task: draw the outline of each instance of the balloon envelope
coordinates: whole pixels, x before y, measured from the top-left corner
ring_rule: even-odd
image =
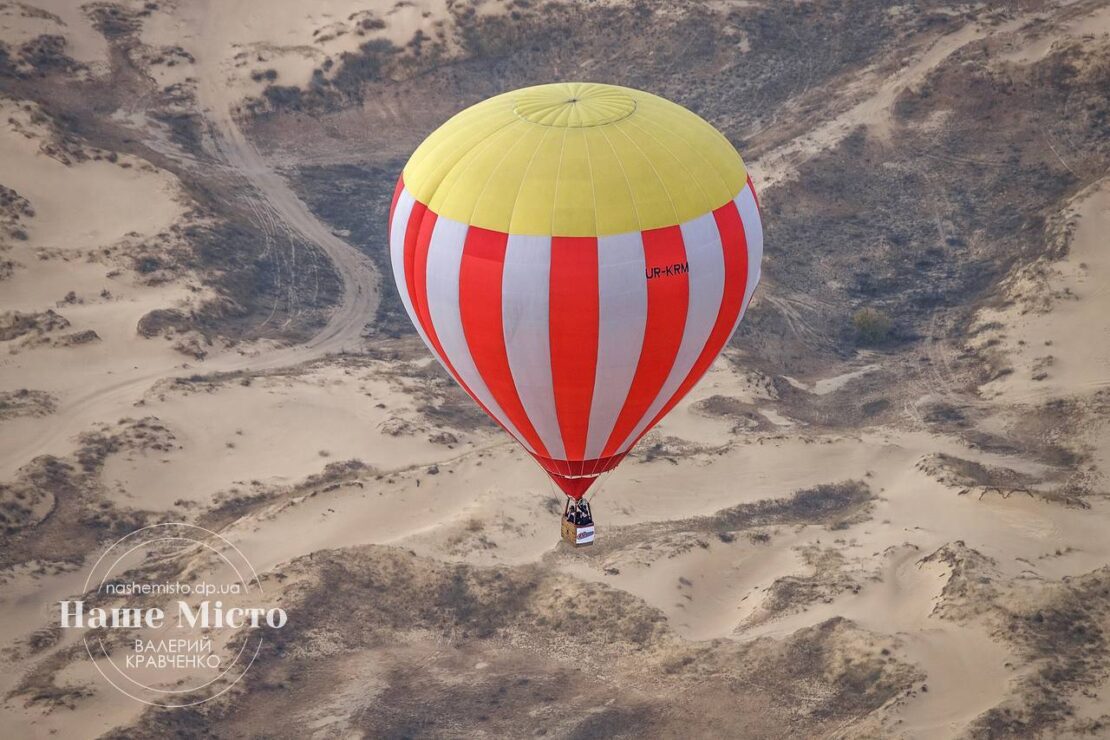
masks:
[[[397,184],[390,215],[390,249],[394,277],[405,308],[424,342],[464,390],[534,457],[566,494],[580,498],[601,473],[608,471],[698,382],[735,331],[761,274],[762,230],[755,192],[741,158],[725,137],[697,115],[660,97],[629,88],[591,83],[559,83],[522,89],[485,100],[454,116],[417,147]]]

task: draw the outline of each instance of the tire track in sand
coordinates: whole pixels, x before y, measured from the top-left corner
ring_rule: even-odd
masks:
[[[300,364],[357,346],[364,328],[375,316],[380,298],[380,277],[367,257],[331,232],[268,164],[238,126],[232,111],[236,103],[221,75],[220,33],[209,33],[214,13],[207,12],[201,6],[198,38],[203,46],[196,53],[198,102],[224,164],[245,178],[256,192],[257,204],[269,212],[280,227],[319,247],[332,262],[342,282],[342,298],[323,328],[305,343],[251,354],[228,353],[203,363],[202,373],[270,370]],[[71,451],[73,438],[97,422],[126,416],[134,405],[152,385],[160,380],[196,374],[199,368],[176,362],[129,373],[125,378],[114,377],[62,402],[40,430],[4,445],[0,458],[0,481],[12,478],[21,466],[42,454],[66,455]]]

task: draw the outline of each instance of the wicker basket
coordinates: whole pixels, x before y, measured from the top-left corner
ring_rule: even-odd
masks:
[[[562,530],[561,528],[562,539],[574,547],[584,547],[593,545],[595,537],[595,527],[593,524],[585,525],[577,525],[570,521],[564,518],[562,522]]]

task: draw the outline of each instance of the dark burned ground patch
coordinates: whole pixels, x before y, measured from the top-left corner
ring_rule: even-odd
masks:
[[[575,737],[638,737],[651,731],[663,712],[632,690],[617,700],[616,688],[579,669],[509,651],[503,656],[493,650],[455,650],[444,656],[435,656],[425,670],[414,672],[398,665],[386,676],[387,686],[370,707],[360,709],[351,722],[369,736],[393,738],[465,735],[482,731],[497,736],[533,736],[539,727],[549,725],[548,734]],[[472,672],[477,661],[487,663],[476,681],[460,681],[455,678]],[[522,709],[532,716],[526,719],[517,713]]]
[[[868,64],[877,52],[936,24],[957,23],[913,5],[894,23],[881,2],[838,2],[826,4],[819,12],[807,5],[778,4],[719,13],[699,5],[680,3],[637,3],[631,6],[515,3],[508,14],[478,14],[466,3],[452,4],[443,37],[425,37],[401,50],[377,40],[321,69],[304,89],[275,86],[254,106],[253,139],[266,149],[281,149],[289,140],[328,141],[328,148],[351,151],[352,164],[301,167],[289,173],[301,196],[328,224],[350,232],[353,240],[382,268],[387,266],[387,211],[396,177],[408,153],[432,130],[460,108],[504,90],[559,79],[587,79],[639,87],[672,98],[711,120],[743,148],[745,132],[778,117],[779,107],[799,93]],[[388,334],[412,331],[390,288],[380,314],[382,331]]]
[[[193,251],[197,269],[225,300],[209,302],[188,317],[189,325],[205,334],[237,338],[272,337],[296,342],[308,339],[325,324],[328,310],[340,299],[342,284],[330,261],[318,248],[291,234],[268,234],[264,225],[237,211],[238,206],[229,199],[215,205],[210,213],[218,219],[214,224],[186,227],[185,235]]]
[[[730,136],[740,139],[748,128],[774,118],[780,105],[804,91],[871,62],[878,51],[923,30],[959,24],[960,19],[930,12],[931,3],[908,6],[896,21],[882,2],[827,2],[818,7],[788,4],[734,8],[722,13],[705,6],[678,2],[639,2],[628,6],[549,2],[541,5],[518,1],[507,14],[480,14],[469,3],[452,3],[442,35],[432,38],[420,34],[405,48],[392,47],[377,40],[321,69],[310,85],[302,89],[284,87],[255,104],[256,113],[264,116],[301,111],[319,115],[383,97],[412,101],[432,101],[433,111],[415,127],[410,119],[395,131],[412,144],[461,106],[516,87],[562,79],[582,79],[623,84],[653,91],[680,102],[718,124]]]
[[[874,379],[867,398],[845,405],[843,397],[801,403],[844,425],[891,422],[917,387],[906,379],[942,384],[955,393],[969,391],[988,374],[982,358],[968,352],[937,368],[937,351],[920,340],[948,342],[965,329],[967,319],[1011,268],[1043,251],[1045,219],[1107,167],[1107,73],[1100,48],[1067,47],[1027,69],[999,64],[982,42],[954,54],[921,88],[904,92],[898,102],[892,142],[879,141],[860,129],[831,151],[805,163],[798,178],[767,193],[763,203],[768,233],[764,291],[737,335],[744,362],[776,375],[812,376],[851,357],[864,345],[851,317],[864,307],[890,318],[890,334],[867,345],[895,368],[885,377]],[[462,106],[513,87],[556,79],[582,78],[637,86],[668,96],[708,118],[746,152],[758,154],[780,142],[794,119],[810,124],[830,113],[819,104],[867,64],[894,65],[898,50],[928,42],[969,22],[989,22],[1000,9],[988,8],[962,16],[940,11],[940,4],[916,4],[893,17],[882,2],[844,2],[813,5],[775,4],[720,13],[693,5],[581,6],[553,3],[533,7],[515,6],[504,16],[477,15],[465,4],[454,5],[443,36],[391,51],[376,43],[365,52],[375,63],[352,55],[287,101],[260,106],[253,122],[255,139],[276,146],[287,140],[318,139],[322,129],[359,164],[302,167],[292,178],[321,218],[350,233],[379,262],[387,249],[384,215],[398,166],[423,137]],[[382,310],[389,331],[409,331],[395,301]],[[1052,151],[1066,143],[1066,165]],[[1062,123],[1060,110],[1080,111]]]
[[[1110,390],[1103,389],[1084,399],[1053,399],[1038,406],[1020,410],[1013,422],[1010,435],[1037,460],[1047,465],[1070,471],[1068,483],[1077,487],[1087,487],[1098,482],[1092,471],[1091,462],[1094,451],[1074,438],[1077,431],[1084,432],[1099,426],[1110,410]]]
[[[338,301],[342,285],[329,260],[314,246],[284,232],[275,233],[249,209],[242,181],[230,174],[214,176],[210,165],[191,169],[175,158],[149,148],[113,116],[118,110],[133,110],[138,100],[149,117],[165,122],[184,155],[208,165],[214,164],[200,145],[200,125],[196,118],[181,112],[193,103],[190,94],[178,89],[158,89],[137,60],[149,57],[137,33],[153,9],[130,10],[107,2],[85,7],[94,24],[108,41],[111,72],[103,77],[80,78],[72,74],[76,68],[65,62],[63,37],[41,38],[34,54],[24,50],[20,69],[8,67],[0,54],[0,93],[17,100],[35,101],[57,137],[46,145],[63,163],[105,156],[113,162],[118,153],[132,154],[176,175],[190,201],[189,225],[178,228],[179,242],[171,248],[155,239],[139,248],[161,261],[160,270],[194,269],[219,296],[182,318],[177,328],[199,330],[205,337],[248,338],[265,337],[288,341],[304,341],[325,323],[327,310]],[[123,266],[144,276],[143,264]],[[166,59],[156,54],[150,63],[164,63]],[[167,53],[189,56],[178,48]]]
[[[1097,453],[1086,435],[1100,426],[1110,406],[1110,391],[1101,390],[1085,398],[1056,399],[1040,404],[1019,407],[1006,416],[1006,426],[1003,434],[984,433],[968,426],[965,413],[946,404],[940,404],[927,408],[925,420],[936,422],[934,428],[963,436],[972,447],[1008,456],[1020,455],[1043,466],[1044,470],[1037,474],[1022,473],[1003,466],[991,466],[945,454],[933,455],[919,463],[920,468],[942,482],[966,493],[1010,495],[1014,493],[1024,493],[1047,501],[1088,508],[1087,498],[1102,491],[1104,486],[1097,467],[1093,462]]]
[[[759,501],[751,504],[742,504],[720,511],[709,517],[701,517],[684,521],[693,527],[716,533],[730,532],[762,526],[792,524],[814,524],[837,528],[866,518],[875,499],[868,485],[861,481],[845,481],[840,483],[824,484],[800,490],[785,498]]]
[[[692,407],[694,411],[708,417],[728,420],[733,423],[732,433],[755,432],[769,432],[775,429],[774,425],[759,413],[757,405],[746,402],[738,398],[716,394],[696,402]]]
[[[584,550],[562,551],[555,557],[570,557],[602,560],[616,552],[664,537],[683,543],[682,548],[692,543],[706,548],[712,538],[730,543],[743,533],[752,533],[765,527],[799,525],[823,526],[833,530],[842,529],[868,519],[876,497],[864,481],[842,481],[799,490],[786,497],[736,505],[709,515],[658,523],[649,523],[610,528],[605,526],[597,544]]]
[[[42,34],[13,47],[0,40],[0,77],[13,77],[23,79],[32,79],[46,76],[53,73],[73,73],[87,68],[81,63],[77,62],[66,54],[66,40],[64,36],[53,34]],[[60,19],[54,18],[61,24]]]
[[[42,455],[22,467],[14,482],[0,484],[0,566],[4,568],[34,561],[78,564],[101,543],[120,536],[149,523],[149,515],[145,512],[119,508],[101,497],[98,476],[83,471],[71,460]]]
[[[836,529],[866,520],[876,498],[867,484],[862,481],[849,480],[836,483],[821,484],[796,491],[789,496],[777,499],[767,499],[726,508],[710,515],[669,522],[667,526],[678,529],[718,534],[730,534],[760,527],[803,524],[824,526]]]
[[[1091,507],[1084,498],[1090,491],[1084,475],[1070,467],[1049,468],[1040,476],[1017,471],[1006,467],[988,465],[943,453],[928,456],[919,462],[917,467],[942,483],[954,489],[959,489],[959,495],[975,493],[980,499],[988,495],[998,495],[1006,498],[1015,494],[1021,494],[1047,501],[1082,508]]]
[[[274,234],[270,225],[257,220],[257,216],[239,210],[243,205],[227,199],[196,212],[194,222],[176,226],[136,246],[131,267],[148,282],[173,279],[191,270],[218,295],[191,310],[156,309],[142,316],[135,329],[142,337],[169,337],[195,330],[210,346],[216,338],[271,338],[295,342],[306,340],[324,325],[327,312],[339,298],[343,286],[330,261],[316,248],[289,234]]]
[[[688,643],[669,631],[661,614],[629,594],[562,576],[537,566],[481,568],[441,563],[390,548],[371,547],[317,553],[295,561],[283,602],[290,615],[288,626],[268,639],[242,690],[193,710],[146,713],[136,726],[116,732],[161,735],[176,733],[221,737],[252,735],[264,726],[272,737],[295,737],[315,718],[327,717],[340,735],[345,727],[377,737],[458,737],[485,733],[499,736],[636,737],[649,730],[658,735],[776,737],[784,733],[813,735],[852,724],[908,689],[917,676],[910,667],[882,654],[887,643],[838,618],[799,632],[782,641]]]
[[[78,564],[101,544],[153,522],[158,516],[151,512],[120,507],[105,497],[100,474],[108,457],[123,450],[168,450],[174,443],[174,435],[153,417],[139,419],[123,419],[79,435],[79,446],[73,455],[61,458],[50,455],[39,456],[20,468],[15,479],[9,483],[0,483],[0,569],[31,562]]]
[[[937,453],[920,462],[918,467],[926,471],[947,485],[954,487],[971,488],[975,487],[1001,489],[1008,492],[1017,490],[1026,491],[1037,481],[1037,477],[1007,468],[992,466],[943,453]]]
[[[767,192],[762,201],[769,245],[765,265],[771,300],[756,301],[736,337],[745,350],[743,362],[773,376],[813,377],[828,373],[829,363],[851,356],[861,345],[850,318],[861,308],[873,309],[890,318],[892,329],[888,340],[871,348],[889,371],[852,387],[870,394],[856,409],[856,393],[838,392],[825,399],[783,391],[791,414],[821,424],[821,406],[852,426],[867,422],[867,414],[887,422],[925,390],[951,398],[968,393],[1000,372],[996,357],[966,348],[970,319],[980,305],[1005,300],[995,292],[1002,278],[1018,267],[1060,247],[1051,236],[1051,221],[1073,196],[1105,173],[1110,163],[1110,104],[1101,92],[1110,84],[1110,55],[1104,43],[1066,44],[1028,68],[999,63],[988,43],[976,43],[956,53],[917,89],[904,91],[898,101],[890,145],[857,130],[836,147],[801,166],[799,178]],[[949,419],[933,418],[964,437],[974,432]],[[1014,437],[1008,444],[1018,450],[1026,443]]]
[[[373,325],[375,332],[390,337],[415,333],[392,280],[392,268],[390,260],[388,215],[395,184],[404,163],[398,160],[381,166],[340,165],[332,166],[311,166],[290,170],[287,175],[296,193],[322,221],[349,234],[346,238],[372,260],[379,274],[384,276],[377,318]]]
[[[769,380],[773,399],[752,403],[732,396],[714,395],[697,402],[692,407],[694,411],[705,416],[733,422],[732,434],[739,436],[747,434],[781,433],[782,429],[773,423],[760,410],[771,407],[793,420],[803,422],[808,430],[815,433],[840,431],[846,428],[857,429],[889,423],[901,416],[904,403],[901,393],[891,388],[897,377],[884,370],[874,370],[851,380],[837,391],[820,395],[797,387],[778,375]]]

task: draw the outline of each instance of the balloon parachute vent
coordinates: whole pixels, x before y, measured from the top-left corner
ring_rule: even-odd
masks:
[[[520,118],[531,123],[558,128],[585,128],[613,124],[630,116],[637,108],[635,99],[619,88],[594,83],[557,83],[525,89],[514,94],[513,112]]]

